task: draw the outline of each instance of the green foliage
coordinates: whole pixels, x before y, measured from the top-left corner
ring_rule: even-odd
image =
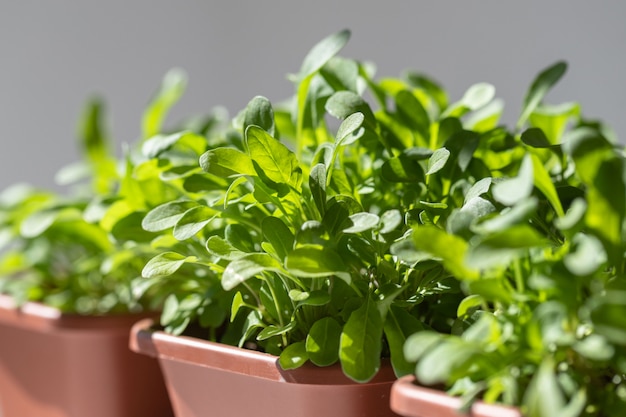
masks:
[[[192,132],[184,126],[174,134],[163,131],[163,123],[169,109],[178,99],[184,87],[184,75],[179,71],[173,71],[166,76],[162,86],[144,113],[145,140],[136,145],[143,147],[144,156],[137,150],[128,150],[120,161],[113,154],[111,140],[106,129],[103,101],[95,97],[87,102],[79,127],[79,143],[84,157],[82,161],[63,169],[59,177],[67,185],[74,187],[61,193],[20,186],[8,188],[0,195],[0,251],[0,292],[13,296],[18,302],[37,301],[56,307],[65,312],[95,315],[160,309],[172,286],[178,287],[180,282],[155,284],[142,278],[141,274],[150,259],[160,254],[163,240],[155,233],[175,225],[179,236],[193,235],[210,209],[189,200],[171,202],[185,187],[185,180],[180,176],[165,184],[160,178],[167,175],[154,156],[178,146],[180,162],[196,149],[205,150],[207,132]],[[175,255],[163,254],[150,265],[154,276],[166,275],[175,270],[181,270],[179,281],[198,276],[197,272],[181,269],[182,264],[194,261],[193,255],[177,259]],[[185,305],[188,316],[203,319],[202,312],[209,310],[207,302],[174,304],[171,298],[166,313],[177,319],[179,328],[183,322],[172,312]],[[150,209],[167,202],[158,214],[157,218],[143,218]],[[188,291],[198,296],[208,291],[193,283]],[[197,165],[197,157],[193,155],[193,164]]]
[[[442,383],[467,399],[475,397],[522,406],[531,416],[570,415],[621,403],[621,358],[625,336],[620,290],[623,273],[624,183],[623,157],[604,136],[601,125],[584,122],[577,104],[550,106],[542,100],[565,71],[565,63],[559,63],[542,72],[528,89],[516,130],[497,125],[503,106],[490,83],[473,84],[461,98],[451,103],[440,85],[422,74],[408,73],[406,79],[375,80],[370,65],[336,56],[350,36],[345,30],[322,40],[307,56],[297,77],[295,96],[290,107],[274,107],[265,97],[254,97],[236,120],[194,151],[199,164],[180,158],[179,142],[146,156],[159,159],[160,178],[168,183],[193,178],[202,188],[183,187],[179,195],[147,212],[143,224],[147,231],[160,233],[162,253],[149,262],[143,274],[156,282],[174,282],[182,271],[202,271],[221,284],[206,295],[205,302],[222,305],[229,324],[216,339],[235,344],[253,343],[260,349],[280,356],[279,364],[289,370],[310,361],[321,367],[339,362],[346,375],[357,381],[368,381],[376,374],[382,357],[389,356],[398,376],[415,371],[423,383]],[[178,333],[189,316],[188,309],[171,309],[163,322]],[[203,286],[203,277],[181,286]],[[366,88],[378,102],[367,103]],[[331,127],[330,118],[340,119],[337,130]],[[173,181],[163,174],[176,171]]]
[[[362,383],[374,377],[383,357],[389,357],[398,376],[414,372],[423,384],[440,384],[469,401],[476,398],[520,406],[529,417],[566,416],[621,416],[626,410],[626,324],[624,240],[626,236],[626,170],[623,151],[618,149],[602,124],[583,119],[579,104],[548,105],[543,99],[565,72],[566,63],[557,63],[538,74],[524,98],[519,119],[513,130],[498,124],[504,106],[489,83],[474,84],[455,102],[435,80],[411,71],[403,78],[375,79],[371,65],[337,56],[351,35],[346,30],[330,36],[311,49],[296,77],[294,99],[276,107],[265,97],[255,96],[231,123],[217,116],[167,132],[162,129],[166,114],[186,86],[181,72],[170,73],[144,115],[142,148],[127,155],[119,172],[99,168],[105,135],[96,132],[100,107],[93,104],[84,128],[88,159],[105,180],[96,181],[97,198],[68,203],[46,193],[11,189],[1,196],[0,245],[19,235],[29,250],[10,251],[2,262],[3,272],[17,270],[20,280],[2,280],[2,292],[19,281],[31,298],[44,298],[42,287],[26,287],[36,278],[32,268],[20,269],[52,252],[39,236],[61,236],[60,229],[80,237],[67,240],[111,257],[107,272],[129,259],[142,264],[144,280],[132,281],[132,295],[147,294],[164,303],[161,323],[169,333],[180,334],[193,322],[208,329],[205,337],[234,345],[249,346],[277,355],[283,369],[296,368],[309,361],[321,367],[339,363],[347,376]]]

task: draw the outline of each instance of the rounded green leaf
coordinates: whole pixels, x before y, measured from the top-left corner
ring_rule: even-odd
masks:
[[[330,97],[326,103],[325,108],[331,115],[340,119],[345,119],[356,113],[360,113],[364,115],[364,120],[372,116],[372,112],[366,101],[359,95],[350,91],[338,91]]]
[[[311,362],[318,366],[328,366],[333,364],[339,360],[339,348],[342,329],[340,324],[336,320],[331,317],[325,317],[315,322],[311,328],[305,342],[307,353]]]
[[[337,132],[335,142],[337,146],[341,145],[342,146],[350,145],[360,138],[364,132],[361,128],[365,118],[362,112],[356,112],[347,117],[341,124]]]
[[[223,288],[228,291],[231,290],[241,283],[256,276],[261,276],[265,272],[271,272],[269,271],[279,272],[282,270],[279,262],[274,258],[267,254],[259,253],[255,253],[233,261],[228,264],[222,275],[222,279],[221,283]]]
[[[442,334],[431,331],[422,331],[413,334],[407,338],[403,351],[406,359],[411,362],[418,362],[426,352],[433,347],[445,337]]]
[[[161,254],[160,254],[150,260],[143,269],[142,274],[143,278],[148,278],[168,276],[174,273],[187,262],[191,263],[196,262],[197,258],[192,256],[186,257],[180,254],[173,252],[166,252]]]
[[[376,228],[380,221],[380,217],[372,213],[363,212],[361,213],[357,213],[350,216],[348,221],[350,225],[349,227],[343,229],[343,233],[359,233]]]
[[[461,100],[462,104],[466,107],[472,111],[479,109],[487,104],[494,98],[495,94],[495,87],[488,83],[477,83],[479,84],[472,85],[465,93]]]
[[[304,59],[301,67],[299,76],[301,80],[315,73],[323,66],[345,46],[350,38],[351,32],[347,28],[323,39],[312,48]]]
[[[286,370],[298,368],[308,361],[308,355],[306,349],[305,343],[306,342],[302,341],[291,344],[284,349],[281,353],[278,361],[281,368]]]
[[[439,383],[444,383],[450,380],[452,372],[465,364],[474,355],[477,348],[472,349],[472,344],[463,343],[459,340],[454,338],[444,340],[427,351],[418,363],[416,369],[416,376],[421,383],[427,385],[433,385]]]
[[[169,202],[161,205],[148,212],[142,221],[142,226],[146,231],[153,232],[158,232],[173,227],[188,210],[198,205],[196,202],[185,200]]]
[[[230,260],[235,260],[240,258],[246,255],[246,253],[236,248],[228,242],[219,236],[215,235],[210,237],[207,241],[206,246],[208,252],[213,255],[223,259]]]
[[[399,210],[395,209],[391,209],[383,213],[380,218],[380,233],[384,234],[389,233],[393,231],[399,227],[403,222],[403,218],[402,214]]]
[[[256,172],[249,156],[238,150],[233,148],[217,148],[208,151],[200,157],[200,165],[205,172],[224,178],[237,175],[256,175]]]
[[[444,167],[450,156],[450,152],[445,148],[440,148],[435,151],[429,159],[427,169],[426,175],[430,175],[435,173],[439,171]]]
[[[255,96],[248,104],[245,110],[245,115],[243,128],[244,132],[248,126],[255,125],[263,129],[273,136],[275,135],[274,115],[271,103],[268,99],[262,96]]]
[[[512,178],[508,178],[495,184],[492,189],[493,197],[499,202],[507,206],[511,206],[522,200],[527,199],[532,193],[534,186],[534,175],[533,162],[531,156],[527,155],[523,160],[519,170],[517,176]]]
[[[20,226],[20,232],[23,237],[29,238],[33,238],[40,235],[50,228],[58,218],[60,214],[59,210],[53,209],[33,213],[24,220]]]
[[[290,272],[299,277],[308,278],[326,277],[334,275],[349,283],[351,282],[351,277],[343,260],[337,252],[327,247],[311,246],[302,246],[290,252],[285,261],[286,267]]]
[[[181,218],[177,222],[174,228],[173,233],[175,238],[181,241],[189,238],[195,235],[200,231],[220,213],[206,206],[198,206],[192,208],[185,212]]]

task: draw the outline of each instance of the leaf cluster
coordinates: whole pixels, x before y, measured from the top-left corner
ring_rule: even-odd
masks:
[[[57,182],[66,188],[59,192],[39,189],[28,185],[18,184],[3,191],[0,198],[0,292],[11,295],[19,304],[28,301],[37,301],[56,307],[65,312],[94,315],[159,309],[163,297],[148,288],[141,276],[141,272],[146,262],[159,252],[151,243],[155,235],[142,230],[141,221],[146,211],[180,194],[171,184],[161,181],[158,170],[153,167],[154,163],[131,148],[126,148],[123,158],[116,158],[112,148],[112,142],[105,125],[105,109],[101,99],[93,98],[87,102],[78,130],[79,143],[83,157],[81,161],[63,168],[57,175]],[[150,103],[144,114],[144,130],[152,136],[154,131],[160,131],[170,106],[185,84],[185,75],[173,69],[166,77],[162,86]]]

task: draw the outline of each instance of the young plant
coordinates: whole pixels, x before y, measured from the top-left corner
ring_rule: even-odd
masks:
[[[179,198],[152,209],[143,220],[144,230],[162,233],[162,241],[174,243],[146,265],[143,276],[156,283],[178,279],[179,270],[204,271],[195,285],[218,281],[222,291],[213,288],[203,296],[184,289],[169,294],[161,321],[167,332],[182,333],[190,322],[207,320],[207,304],[229,317],[225,326],[208,337],[227,343],[259,349],[278,355],[282,368],[296,368],[308,361],[322,367],[339,362],[347,376],[361,383],[370,380],[378,371],[383,357],[389,357],[398,375],[410,373],[414,366],[405,360],[402,350],[408,335],[424,329],[450,334],[462,295],[454,270],[413,250],[410,237],[416,224],[434,224],[457,214],[471,189],[479,197],[483,178],[515,171],[520,145],[497,123],[502,107],[489,83],[473,85],[459,101],[451,103],[437,83],[421,74],[409,73],[405,79],[373,80],[373,66],[336,56],[348,40],[350,32],[344,30],[323,40],[308,53],[298,74],[292,77],[297,86],[294,99],[276,107],[263,97],[254,97],[233,121],[233,127],[200,146],[183,132],[174,137],[155,139],[152,146],[164,179],[173,178],[186,184]],[[493,205],[478,201],[462,214],[466,223]],[[363,98],[368,89],[379,106],[374,108]],[[493,175],[486,165],[498,164]],[[190,158],[178,159],[184,148]],[[199,156],[199,165],[191,160]]]
[[[3,251],[0,261],[0,293],[10,294],[20,304],[26,301],[38,301],[56,307],[65,312],[95,315],[160,308],[162,297],[152,290],[146,294],[145,282],[139,278],[144,264],[158,252],[150,244],[155,235],[141,229],[141,220],[148,210],[178,195],[175,184],[162,182],[158,176],[160,171],[151,168],[155,163],[139,157],[129,150],[120,162],[113,156],[110,139],[104,127],[102,102],[94,98],[86,107],[80,126],[80,143],[85,160],[62,169],[57,178],[62,185],[75,184],[67,195],[20,185],[5,190],[0,197],[0,247]],[[146,110],[144,118],[144,136],[148,137],[159,131],[169,108],[182,92],[185,85],[184,73],[173,71],[167,75],[161,88]]]
[[[439,263],[461,283],[465,297],[458,307],[452,335],[428,331],[418,332],[409,338],[404,348],[407,360],[418,363],[414,372],[422,385],[444,384],[452,394],[463,396],[469,402],[475,398],[517,406],[529,417],[568,416],[622,416],[626,411],[626,386],[624,382],[626,350],[626,305],[623,300],[626,266],[626,170],[623,152],[603,125],[582,119],[578,104],[544,105],[542,100],[547,91],[565,73],[565,64],[559,63],[543,71],[530,86],[516,130],[510,134],[516,151],[504,170],[497,169],[505,160],[485,159],[485,177],[466,192],[463,205],[446,218],[440,217],[431,224],[415,224],[409,242],[401,250],[424,261]],[[482,156],[479,145],[468,157],[473,161]]]

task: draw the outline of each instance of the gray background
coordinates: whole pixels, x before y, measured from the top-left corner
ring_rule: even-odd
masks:
[[[168,69],[179,65],[191,76],[189,90],[170,118],[205,111],[217,105],[225,105],[233,114],[258,93],[276,101],[284,99],[294,91],[285,74],[297,72],[308,49],[325,36],[343,28],[352,29],[352,39],[341,55],[377,62],[379,76],[395,76],[409,68],[425,71],[439,80],[456,100],[474,82],[487,81],[496,86],[498,95],[506,100],[505,122],[514,121],[528,83],[537,72],[560,58],[570,62],[569,72],[549,97],[550,102],[581,101],[584,114],[602,119],[611,124],[624,141],[626,134],[626,55],[626,1],[556,0],[509,1],[501,0],[467,1],[286,1],[266,0],[248,1],[76,0],[34,1],[0,0],[0,188],[21,180],[44,186],[54,186],[53,176],[60,167],[77,159],[75,127],[83,102],[91,93],[103,93],[108,103],[111,129],[118,145],[138,138],[142,109]]]

